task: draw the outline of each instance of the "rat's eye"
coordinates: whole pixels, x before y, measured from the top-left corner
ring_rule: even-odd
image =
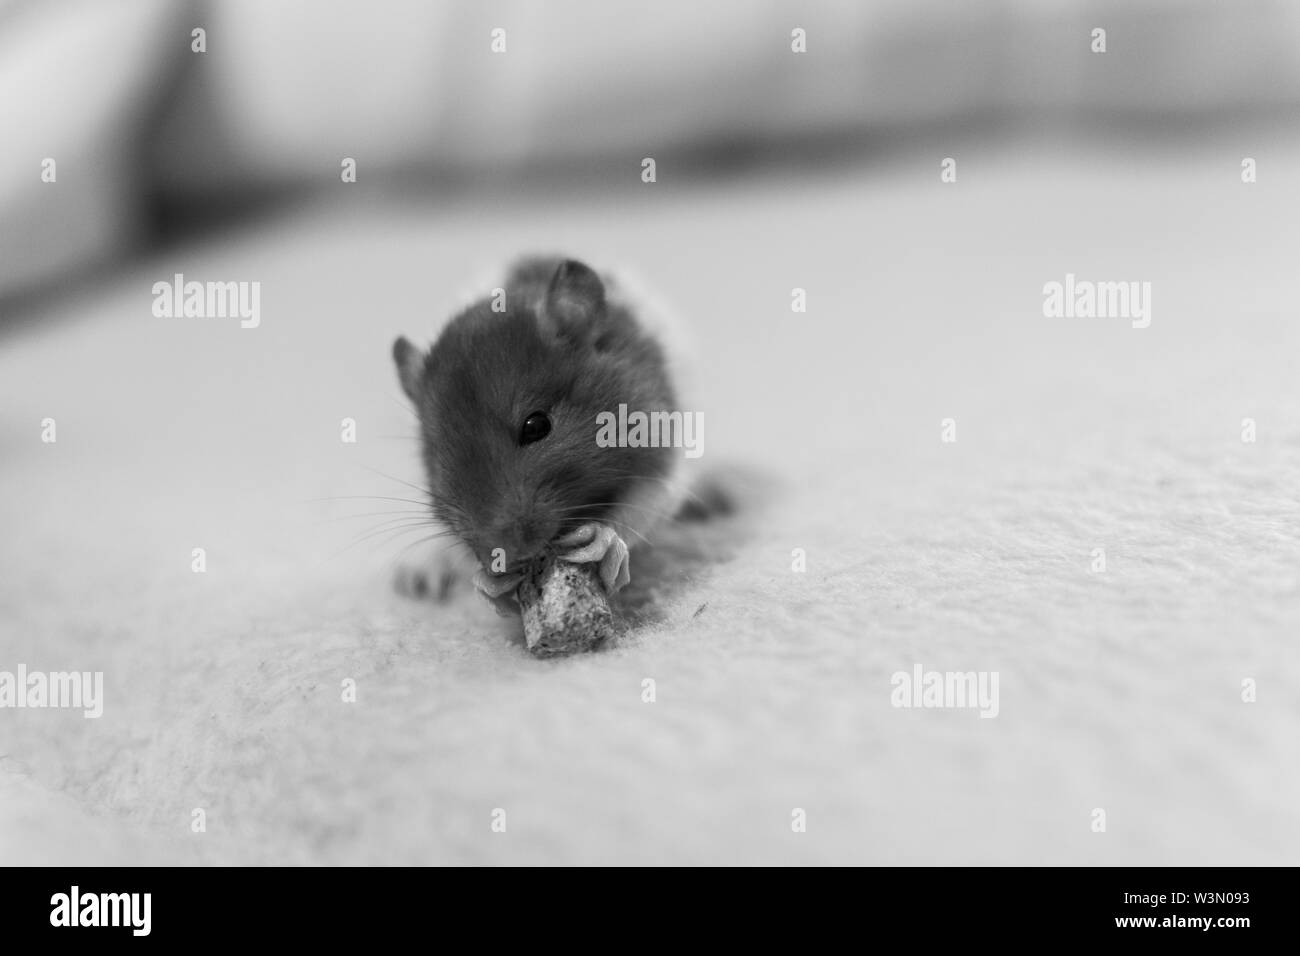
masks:
[[[535,442],[547,436],[551,429],[551,421],[546,413],[538,411],[529,415],[526,419],[521,430],[520,444],[525,445]]]

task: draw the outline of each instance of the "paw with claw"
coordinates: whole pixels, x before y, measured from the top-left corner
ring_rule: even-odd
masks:
[[[465,571],[454,559],[445,554],[438,554],[422,562],[399,565],[394,575],[393,584],[398,594],[410,599],[420,601],[430,601],[441,604],[450,601],[460,582],[464,579]]]
[[[515,592],[523,579],[522,573],[490,574],[480,569],[474,573],[473,581],[475,588],[490,600],[498,614],[504,616],[520,614]]]
[[[630,582],[629,551],[625,542],[610,526],[596,522],[588,522],[555,541],[556,557],[561,560],[573,563],[599,563],[599,577],[610,595],[616,593]]]

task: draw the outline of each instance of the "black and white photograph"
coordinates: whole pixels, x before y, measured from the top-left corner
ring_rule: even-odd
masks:
[[[49,926],[145,925],[143,904],[111,909],[95,896],[119,867],[568,867],[1279,868],[1300,863],[1300,10],[1295,0],[656,0],[0,0],[0,865],[100,871],[33,916]],[[1250,928],[1242,885],[1202,878],[1145,883],[1088,913],[1118,936],[1165,919],[1216,936]]]

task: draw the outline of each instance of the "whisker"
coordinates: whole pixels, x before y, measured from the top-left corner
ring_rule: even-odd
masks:
[[[428,495],[433,496],[432,490],[424,486],[415,484],[368,467],[361,464],[359,467],[376,475],[401,484]]]
[[[396,398],[392,394],[388,394],[387,397],[396,404],[403,409],[415,419],[418,424],[420,420],[418,413],[407,403]]]
[[[320,519],[321,522],[334,522],[360,518],[383,516],[422,516],[429,517],[428,509],[402,509],[389,511],[367,512],[335,516]]]
[[[653,546],[652,542],[642,533],[624,522],[620,522],[614,519],[604,518],[599,521],[614,525],[622,528],[639,538],[648,545]],[[579,527],[589,522],[585,519],[577,518],[560,519],[561,526],[574,526]]]
[[[453,532],[442,532],[437,534],[432,535],[419,539],[408,544],[400,551],[390,559],[387,565],[390,568],[398,562],[403,556],[413,548],[437,539],[445,537],[456,537]]]
[[[371,529],[356,536],[348,543],[347,547],[352,547],[365,541],[387,534],[399,535],[409,531],[426,529],[432,525],[428,522],[421,521],[402,524],[388,523],[384,526]]]
[[[349,542],[329,556],[327,560],[334,560],[338,558],[369,539],[385,532],[389,532],[395,540],[403,535],[419,529],[414,526],[410,528],[390,529],[383,529],[369,533]],[[445,533],[440,533],[429,537],[430,539],[441,536]]]
[[[420,505],[427,506],[429,502],[406,498],[379,496],[371,496],[352,495],[348,496],[337,496],[311,499],[307,499],[307,503],[316,503],[346,500],[368,500],[379,501],[402,502]]]
[[[403,525],[419,525],[438,526],[438,523],[434,521],[427,515],[422,516],[418,515],[400,515],[385,520],[372,527],[370,530],[377,530],[384,527]]]
[[[407,528],[405,529],[399,529],[391,533],[371,549],[369,553],[373,553],[377,550],[399,540],[405,535],[421,529],[413,528]],[[419,539],[420,543],[454,536],[451,532],[441,531]]]
[[[557,513],[563,513],[601,507],[629,507],[659,517],[668,519],[672,517],[670,513],[661,509],[655,509],[626,502],[596,502],[586,505],[576,506],[568,508],[556,509]]]
[[[628,480],[658,481],[666,487],[675,492],[679,492],[689,497],[693,498],[699,503],[703,505],[707,504],[703,498],[693,491],[685,484],[681,482],[675,483],[661,476],[645,475],[628,476]]]

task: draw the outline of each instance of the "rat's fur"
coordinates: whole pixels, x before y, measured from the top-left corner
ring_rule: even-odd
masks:
[[[662,518],[668,517],[678,501],[673,474],[682,456],[679,448],[598,447],[596,415],[625,405],[646,412],[675,410],[676,394],[665,351],[625,302],[606,294],[611,284],[581,262],[557,258],[529,258],[516,263],[504,281],[504,311],[493,311],[494,299],[488,296],[464,310],[447,325],[427,355],[401,337],[393,347],[400,379],[420,418],[423,458],[434,516],[465,543],[485,568],[491,565],[494,548],[504,549],[508,569],[527,564],[558,536],[588,521],[609,523],[631,548]],[[552,432],[540,441],[521,446],[520,429],[526,417],[537,410],[549,414]]]

